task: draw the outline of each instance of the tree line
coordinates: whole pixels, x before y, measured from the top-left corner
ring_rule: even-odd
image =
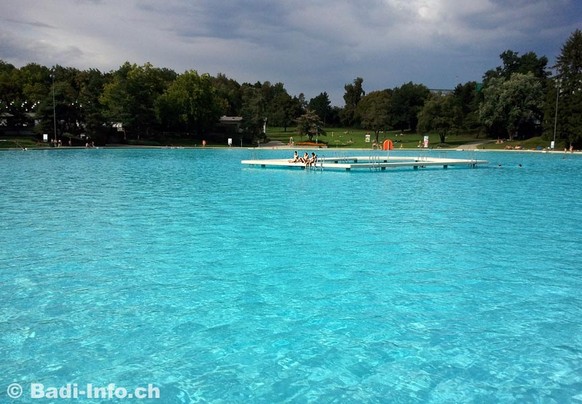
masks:
[[[302,135],[324,134],[326,126],[356,127],[372,131],[376,134],[389,130],[438,133],[444,144],[448,135],[461,132],[470,132],[499,138],[520,139],[541,135],[580,147],[582,143],[582,31],[576,30],[563,45],[552,75],[547,57],[530,52],[523,54],[508,50],[500,55],[502,65],[485,72],[481,82],[474,81],[460,84],[450,91],[435,92],[423,85],[410,82],[396,88],[364,92],[363,78],[359,77],[344,86],[344,107],[332,106],[326,91],[307,101],[303,93],[295,96],[289,94],[282,83],[240,83],[222,74],[213,76],[192,70],[179,74],[170,69],[156,67],[149,63],[140,66],[127,62],[114,71],[102,72],[96,69],[82,70],[57,65],[51,68],[33,63],[18,68],[0,59],[0,129],[27,130],[33,127],[36,134],[47,133],[50,137],[79,139],[89,137],[103,143],[113,135],[120,141],[151,139],[160,141],[177,137],[199,140],[212,135],[221,116],[241,116],[242,120],[237,135],[246,145],[265,140],[264,125],[298,129]]]

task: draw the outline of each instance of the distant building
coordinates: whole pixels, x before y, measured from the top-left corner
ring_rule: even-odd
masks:
[[[429,89],[429,90],[432,94],[444,96],[451,94],[454,92],[454,89]]]
[[[241,131],[241,126],[243,118],[239,116],[222,116],[219,121],[219,122],[216,126],[216,131],[223,133],[230,134],[239,134]]]

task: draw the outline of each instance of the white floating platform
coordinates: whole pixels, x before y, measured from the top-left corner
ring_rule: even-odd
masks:
[[[388,168],[393,168],[412,167],[413,169],[424,168],[431,166],[441,166],[446,169],[450,166],[465,166],[474,168],[479,165],[488,164],[487,160],[465,159],[459,159],[424,157],[382,156],[348,156],[344,157],[319,157],[315,166],[306,167],[304,163],[298,163],[289,162],[289,159],[242,160],[241,163],[245,165],[265,167],[284,167],[305,169],[342,170],[349,171],[355,169],[384,170]]]

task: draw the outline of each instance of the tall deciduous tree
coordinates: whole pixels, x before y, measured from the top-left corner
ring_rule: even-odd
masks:
[[[308,109],[316,113],[320,118],[324,124],[327,124],[329,118],[332,112],[331,103],[327,92],[322,92],[317,96],[311,99],[308,105]]]
[[[19,70],[13,65],[0,60],[0,113],[8,113],[8,109],[11,102],[22,97],[22,89],[18,79]]]
[[[508,79],[515,73],[519,73],[524,74],[531,73],[537,78],[543,81],[541,85],[545,85],[545,81],[549,75],[547,68],[548,59],[544,56],[538,57],[536,53],[532,52],[528,52],[521,56],[516,52],[510,50],[506,50],[500,55],[503,65],[491,70],[487,71],[484,76],[485,82],[492,78],[503,78]]]
[[[263,95],[266,107],[267,118],[270,126],[280,126],[286,129],[292,122],[295,117],[292,97],[287,92],[282,83],[276,83],[275,85],[271,85],[267,81],[263,86]]]
[[[30,114],[39,110],[39,107],[50,93],[51,84],[50,75],[50,70],[46,67],[34,63],[30,63],[19,69],[11,68],[11,65],[4,65],[3,70],[2,88],[0,90],[0,105],[3,105],[3,112],[11,115],[10,122],[17,130],[33,123]]]
[[[106,81],[106,76],[97,69],[90,69],[90,70],[79,72],[77,79],[79,83],[79,96],[78,100],[81,111],[81,117],[86,133],[93,138],[102,133],[103,128],[103,124],[105,120],[103,116],[103,106],[100,104],[99,99]]]
[[[178,76],[176,80],[172,82],[166,90],[159,98],[156,104],[158,117],[165,126],[172,128],[180,127],[188,132],[194,131],[200,134],[209,130],[218,120],[224,111],[224,106],[220,99],[216,94],[209,75],[204,75],[200,76],[196,71],[190,70]]]
[[[39,65],[35,63],[31,63],[24,66],[19,70],[18,79],[22,94],[27,101],[31,102],[40,101],[46,96],[50,89],[50,78],[51,70],[44,66]],[[58,66],[53,69],[53,73],[56,71],[60,73],[63,69]]]
[[[376,142],[379,143],[379,131],[386,130],[390,127],[391,117],[390,113],[391,107],[391,91],[387,90],[381,91],[373,91],[363,97],[360,101],[357,107],[357,114],[361,122],[363,128],[374,131]]]
[[[43,95],[36,111],[36,117],[39,123],[35,129],[37,132],[46,133],[50,133],[54,132],[54,125],[56,126],[58,139],[67,141],[63,137],[77,136],[84,132],[84,121],[82,109],[79,99],[80,91],[79,70],[71,68],[67,68],[57,65],[50,72],[47,72],[43,82],[37,82],[35,85],[27,87],[32,94],[38,92]]]
[[[448,135],[459,129],[462,121],[462,111],[454,95],[433,95],[430,99],[426,101],[418,116],[418,130],[422,132],[435,132],[439,135],[441,143],[445,143]]]
[[[460,108],[462,113],[461,121],[460,125],[463,130],[473,132],[479,129],[481,125],[479,118],[479,107],[481,100],[481,94],[478,90],[477,83],[473,81],[457,85],[453,93],[457,104]]]
[[[157,100],[176,77],[176,73],[170,70],[155,68],[150,63],[140,66],[126,62],[113,75],[112,81],[106,84],[100,100],[105,107],[105,116],[112,122],[120,122],[128,131],[135,132],[138,137],[145,132],[147,134],[154,128],[157,122],[155,105]]]
[[[492,128],[496,126],[505,128],[510,141],[525,127],[541,123],[541,114],[544,96],[540,81],[530,73],[526,74],[514,73],[509,79],[499,78],[493,78],[488,81],[484,89],[484,100],[480,107],[480,116],[482,121],[487,127]]]
[[[558,138],[563,138],[567,142],[577,147],[582,147],[582,31],[576,30],[569,38],[563,46],[560,54],[557,59],[557,63],[556,68],[558,73],[555,82],[559,95],[557,109],[558,113],[556,122]]]
[[[392,125],[395,129],[415,131],[417,126],[418,114],[423,106],[430,93],[429,89],[425,86],[421,84],[416,84],[409,82],[393,90],[392,99],[391,115],[393,120]]]
[[[266,124],[267,115],[266,114],[266,104],[260,86],[255,86],[245,83],[241,86],[242,106],[240,113],[243,119],[241,125],[242,130],[247,140],[253,143],[264,140],[266,135],[263,129]]]
[[[272,108],[270,113],[271,125],[276,126],[280,126],[284,128],[284,132],[291,125],[296,115],[296,105],[292,97],[285,91],[281,91],[275,95],[272,101]]]
[[[217,97],[222,100],[225,110],[225,115],[234,116],[238,115],[242,104],[240,88],[240,84],[234,80],[229,78],[224,74],[220,73],[215,77],[210,78],[215,89]]]
[[[361,99],[365,94],[362,86],[363,82],[363,78],[357,77],[352,84],[348,84],[344,85],[345,93],[343,97],[345,104],[344,108],[342,111],[342,117],[341,115],[342,123],[346,126],[353,126],[358,124],[356,113],[357,106]]]
[[[323,127],[323,123],[319,117],[314,111],[308,110],[305,114],[301,115],[297,120],[297,128],[298,132],[301,136],[305,135],[308,136],[309,141],[312,141],[314,136],[321,135],[327,135]]]

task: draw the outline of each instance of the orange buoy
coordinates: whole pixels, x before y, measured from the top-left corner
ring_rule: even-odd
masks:
[[[393,150],[393,143],[392,141],[387,139],[388,140],[384,140],[383,145],[383,150]]]

